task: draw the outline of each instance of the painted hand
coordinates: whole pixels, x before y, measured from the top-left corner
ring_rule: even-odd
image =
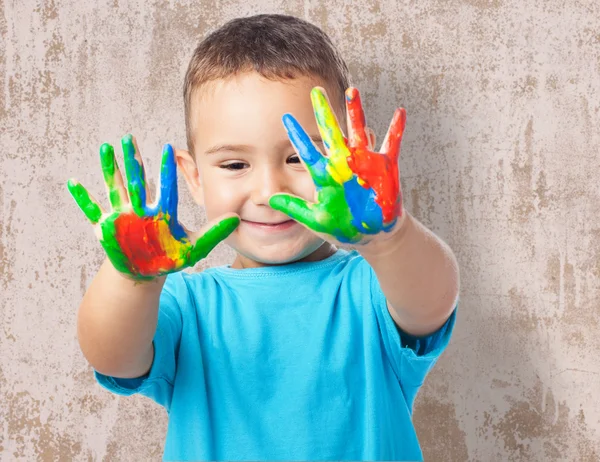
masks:
[[[194,243],[189,232],[178,222],[177,215],[178,195],[175,156],[171,145],[165,145],[162,156],[159,197],[155,204],[148,206],[147,201],[149,195],[145,179],[144,168],[133,137],[127,134],[122,140],[125,167],[128,181],[126,192],[112,146],[104,143],[100,149],[101,164],[112,210],[106,213],[82,185],[72,179],[68,181],[68,189],[81,209],[94,226],[101,244],[115,268],[128,277],[138,280],[147,280],[192,266],[207,256],[212,249],[239,225],[239,216],[221,217],[220,221],[214,222]]]
[[[290,139],[311,175],[316,186],[317,203],[309,203],[303,199],[285,194],[275,194],[270,199],[271,207],[284,213],[316,232],[331,237],[341,243],[364,244],[374,239],[377,234],[391,231],[403,212],[398,165],[401,141],[406,121],[406,110],[397,108],[379,153],[372,152],[365,128],[365,120],[358,90],[350,87],[346,92],[349,138],[344,137],[323,89],[317,86],[310,94],[319,130],[327,152],[327,158],[321,154],[295,118],[288,114],[284,115],[283,121]]]

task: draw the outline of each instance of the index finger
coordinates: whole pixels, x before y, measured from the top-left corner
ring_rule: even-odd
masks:
[[[159,190],[160,190],[158,202],[159,208],[163,213],[167,214],[175,220],[177,220],[178,190],[177,187],[177,166],[176,166],[174,150],[170,144],[166,144],[163,149],[161,165]]]
[[[328,151],[338,148],[341,146],[345,146],[344,137],[336,117],[329,103],[325,90],[321,87],[314,87],[311,92],[311,99],[320,134],[325,145]]]
[[[331,177],[327,170],[328,159],[320,153],[307,133],[294,117],[289,114],[284,114],[283,118],[283,122],[289,137],[294,147],[304,162],[316,185],[321,186],[327,184]]]
[[[319,131],[328,153],[328,157],[331,165],[338,175],[340,181],[345,182],[352,178],[353,174],[346,160],[349,154],[345,139],[335,115],[329,104],[324,88],[316,87],[311,90],[311,98],[316,119]]]

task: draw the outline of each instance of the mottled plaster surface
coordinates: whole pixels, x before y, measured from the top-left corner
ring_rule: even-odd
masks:
[[[394,1],[240,0],[150,1],[1,0],[0,5],[0,375],[0,460],[160,460],[167,418],[162,409],[142,398],[118,399],[97,387],[76,341],[76,307],[102,259],[102,250],[64,187],[67,178],[74,175],[104,200],[97,154],[98,145],[132,131],[137,137],[153,178],[157,172],[160,146],[168,141],[184,147],[183,107],[180,95],[185,65],[198,38],[231,17],[262,12],[286,12],[306,18],[326,29],[347,58],[355,83],[362,91],[369,120],[381,138],[396,104],[408,109],[408,123],[400,161],[407,208],[454,248],[462,270],[461,310],[453,341],[422,389],[416,403],[415,422],[427,461],[485,461],[600,460],[600,185],[598,181],[600,136],[600,4],[595,0],[468,0]],[[203,216],[182,186],[182,218],[191,228],[203,222]],[[200,266],[228,263],[232,252],[221,246]]]

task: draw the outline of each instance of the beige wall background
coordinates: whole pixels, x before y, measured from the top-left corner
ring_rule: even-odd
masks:
[[[87,2],[71,0],[2,0],[0,4],[0,460],[159,460],[168,418],[161,408],[142,398],[119,399],[98,388],[77,345],[75,309],[104,255],[64,184],[73,175],[104,201],[97,149],[105,140],[117,145],[121,136],[132,131],[138,138],[152,178],[156,178],[161,147],[166,141],[184,147],[182,78],[196,40],[232,17],[263,12],[283,12],[306,18],[325,29],[342,50],[365,100],[367,117],[381,139],[396,105],[406,107],[409,118],[400,162],[407,209],[449,243],[460,261],[462,284],[459,320],[451,345],[423,387],[416,404],[415,422],[428,461],[600,461],[600,181],[600,4],[595,0],[397,0],[360,1],[280,0],[118,0]],[[193,228],[204,219],[181,183],[181,219]],[[199,267],[229,263],[232,253],[222,245]]]

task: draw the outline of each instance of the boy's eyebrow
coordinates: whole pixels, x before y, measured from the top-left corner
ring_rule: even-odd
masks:
[[[249,152],[253,149],[250,145],[236,144],[220,144],[211,147],[205,151],[206,155],[212,154],[223,151],[232,152]]]
[[[255,149],[251,145],[237,144],[218,144],[207,149],[204,153],[208,155],[224,151],[229,152],[249,153]],[[318,145],[323,144],[322,139],[320,135],[308,135],[314,143]],[[292,143],[288,138],[280,141],[278,144],[284,146]]]
[[[323,144],[322,139],[320,135],[308,135],[309,137],[316,145]],[[278,144],[278,146],[286,146],[292,143],[291,142],[288,138],[285,139],[281,140]]]

